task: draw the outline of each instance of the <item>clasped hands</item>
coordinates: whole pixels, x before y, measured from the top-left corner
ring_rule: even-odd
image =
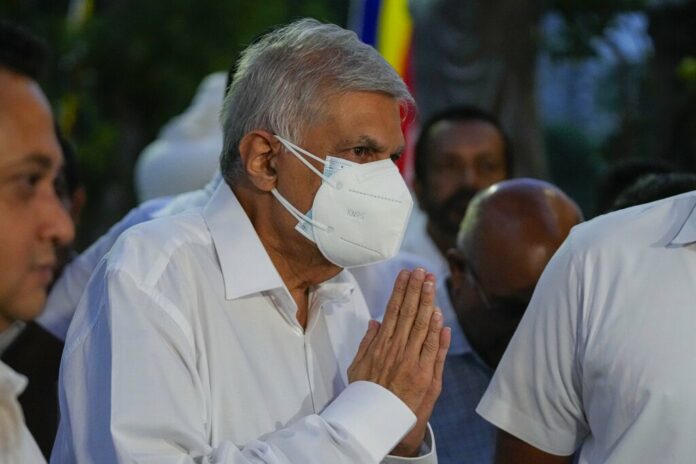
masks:
[[[428,420],[442,387],[442,373],[451,336],[449,327],[443,327],[443,315],[435,305],[435,276],[418,268],[410,272],[403,269],[397,277],[382,323],[370,321],[367,332],[361,342],[354,360],[348,370],[348,378],[350,382],[362,380],[374,382],[388,389],[398,397],[413,411],[417,418],[416,424],[390,454],[398,456],[417,456],[426,433]]]

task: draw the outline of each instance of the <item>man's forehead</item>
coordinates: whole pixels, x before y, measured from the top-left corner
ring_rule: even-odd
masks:
[[[401,119],[400,106],[396,99],[390,96],[375,92],[349,92],[345,93],[329,96],[323,104],[322,115],[308,132],[314,129],[325,131],[330,134],[335,144],[352,144],[361,143],[377,145],[386,150],[392,150],[404,144],[404,139],[401,127]]]
[[[499,130],[490,122],[482,120],[443,120],[436,123],[430,128],[429,135],[430,143],[442,144],[449,143],[459,143],[482,144],[498,141],[504,143],[503,137]]]
[[[36,82],[30,79],[5,70],[0,70],[0,155],[4,162],[36,162],[43,163],[47,161],[57,165],[61,161],[60,151],[53,123],[53,119],[47,99]]]

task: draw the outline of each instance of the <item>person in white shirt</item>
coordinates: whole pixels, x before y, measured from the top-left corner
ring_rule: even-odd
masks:
[[[51,281],[57,264],[56,247],[70,242],[74,236],[74,226],[55,191],[54,185],[62,164],[62,156],[49,103],[36,81],[44,52],[37,40],[13,25],[0,21],[0,261],[2,268],[0,275],[0,337],[16,321],[29,321],[38,315],[44,305],[47,287]],[[0,361],[0,462],[10,464],[41,463],[46,461],[26,427],[17,397],[27,384],[25,379]]]
[[[372,321],[355,279],[342,269],[386,259],[397,252],[413,201],[392,159],[403,151],[402,114],[414,104],[402,80],[374,49],[360,42],[352,31],[306,19],[275,30],[248,47],[241,58],[222,112],[224,143],[220,166],[224,180],[204,208],[140,224],[125,232],[96,270],[82,298],[68,332],[60,376],[61,421],[51,460],[55,463],[177,462],[182,463],[316,463],[437,462],[436,445],[426,422],[439,393],[450,332],[435,307],[435,277],[421,269],[400,273],[382,323]]]
[[[101,260],[109,251],[120,235],[131,227],[154,218],[163,217],[176,214],[205,205],[222,180],[219,169],[204,188],[171,196],[161,197],[146,201],[134,208],[87,249],[69,263],[65,267],[49,292],[44,311],[36,318],[36,323],[59,340],[64,341],[71,321],[80,299],[92,274]]]
[[[530,304],[501,361],[490,386],[476,410],[499,429],[496,463],[692,463],[696,454],[696,399],[693,394],[696,387],[696,340],[693,335],[696,319],[694,304],[696,297],[696,191],[614,212],[577,226],[548,264],[538,284]]]

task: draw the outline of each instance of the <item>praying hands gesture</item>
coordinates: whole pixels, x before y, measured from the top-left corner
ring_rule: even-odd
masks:
[[[417,416],[416,424],[391,454],[399,456],[416,456],[425,436],[428,420],[441,390],[443,368],[450,341],[450,329],[443,327],[443,318],[439,309],[435,308],[435,277],[421,269],[416,269],[412,272],[402,270],[397,277],[382,323],[371,321],[353,362],[348,370],[349,382],[362,380],[374,382],[388,389],[403,401]]]

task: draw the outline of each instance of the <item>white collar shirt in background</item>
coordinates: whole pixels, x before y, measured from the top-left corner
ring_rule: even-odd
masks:
[[[204,209],[140,224],[125,233],[98,267],[82,299],[68,334],[60,374],[61,421],[51,463],[100,463],[133,462],[319,464],[364,463],[379,462],[414,424],[415,416],[394,394],[371,382],[347,383],[346,373],[368,324],[369,314],[354,280],[346,271],[310,290],[308,322],[305,332],[297,322],[295,304],[248,219],[229,187],[222,183]],[[419,458],[384,458],[384,462],[438,462],[434,450]]]
[[[0,361],[0,464],[40,464],[45,463],[45,459],[25,424],[22,410],[17,398],[25,388],[27,383],[26,378],[15,372],[5,364]]]
[[[414,205],[413,211],[404,238],[400,251],[394,258],[372,265],[354,268],[350,270],[359,285],[369,309],[372,319],[381,320],[393,288],[396,277],[401,269],[412,269],[419,267],[435,274],[437,281],[437,303],[443,311],[445,325],[449,325],[454,330],[454,313],[450,310],[451,305],[444,285],[450,275],[448,263],[426,231],[426,219],[424,213]],[[453,332],[453,336],[458,335]]]
[[[570,455],[580,448],[578,463],[657,463],[692,464],[696,456],[696,294],[696,191],[676,197],[619,211],[577,226],[552,259],[542,275],[530,304],[477,410],[488,421],[536,447],[551,454]]]
[[[132,210],[105,234],[71,262],[67,264],[51,289],[43,313],[35,320],[38,324],[62,341],[64,341],[71,320],[89,279],[101,260],[109,251],[120,235],[129,228],[137,224],[148,221],[154,218],[172,215],[205,205],[218,185],[222,182],[221,174],[218,170],[213,177],[204,188],[174,196],[164,197],[148,200]]]

